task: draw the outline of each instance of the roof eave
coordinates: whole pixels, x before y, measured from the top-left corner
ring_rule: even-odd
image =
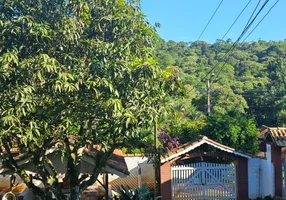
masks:
[[[182,151],[179,152],[168,157],[161,159],[161,163],[164,163],[168,161],[172,160],[177,157],[187,153],[196,148],[202,145],[203,144],[207,144],[212,146],[223,151],[242,157],[249,159],[254,157],[250,155],[249,155],[236,151],[236,150],[226,146],[220,144],[219,146],[216,142],[215,142],[211,140],[206,137],[202,137],[204,138],[202,139],[195,144],[191,145]]]

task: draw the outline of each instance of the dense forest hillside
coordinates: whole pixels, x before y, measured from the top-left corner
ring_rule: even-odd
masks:
[[[257,138],[258,130],[262,125],[271,126],[286,126],[286,41],[278,41],[280,42],[269,41],[245,42],[236,46],[234,50],[228,53],[234,44],[231,40],[224,41],[219,39],[216,43],[212,44],[201,41],[191,43],[168,41],[169,42],[162,41],[156,50],[158,63],[166,73],[176,73],[180,78],[185,88],[186,94],[184,98],[170,98],[166,100],[170,108],[161,121],[161,128],[164,124],[164,132],[168,132],[172,137],[179,137],[181,142],[187,141],[195,137],[199,134],[203,134],[220,142],[245,151],[253,153],[257,150]],[[211,104],[211,110],[209,118],[207,111],[207,98],[209,92]],[[208,89],[207,84],[208,80],[210,84]]]
[[[264,125],[271,126],[284,125],[286,121],[286,73],[286,42],[262,41],[241,43],[228,57],[226,54],[233,44],[231,40],[224,41],[219,39],[216,43],[210,44],[202,41],[190,43],[169,41],[160,43],[157,49],[157,56],[159,64],[166,70],[174,70],[178,73],[187,89],[187,97],[183,100],[172,101],[176,110],[180,109],[185,111],[184,115],[193,120],[197,119],[206,114],[207,110],[207,79],[211,80],[210,81],[211,113],[225,113],[230,110],[234,110],[254,116],[257,127]]]

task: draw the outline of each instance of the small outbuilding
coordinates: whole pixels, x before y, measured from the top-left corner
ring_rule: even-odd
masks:
[[[186,143],[171,151],[165,156],[161,158],[161,193],[162,199],[167,200],[208,199],[214,198],[217,199],[231,199],[244,200],[249,198],[249,181],[248,160],[254,158],[252,156],[216,142],[204,136],[195,141]]]

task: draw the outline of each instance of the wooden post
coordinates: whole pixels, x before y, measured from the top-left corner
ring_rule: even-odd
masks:
[[[207,83],[207,115],[209,116],[211,111],[210,96],[210,81],[208,78]]]
[[[210,87],[212,80],[212,79],[214,75],[214,73],[212,73],[210,79],[207,80],[207,116],[209,116],[211,112],[211,108],[210,95]]]

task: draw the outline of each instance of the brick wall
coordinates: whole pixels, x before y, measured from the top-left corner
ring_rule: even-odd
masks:
[[[282,166],[281,147],[276,147],[278,146],[271,145],[271,154],[272,162],[274,166],[275,185],[275,196],[280,197],[282,196],[282,184],[283,186],[282,180]]]
[[[169,162],[167,162],[161,165],[161,195],[163,200],[172,200],[171,180],[171,163]]]

